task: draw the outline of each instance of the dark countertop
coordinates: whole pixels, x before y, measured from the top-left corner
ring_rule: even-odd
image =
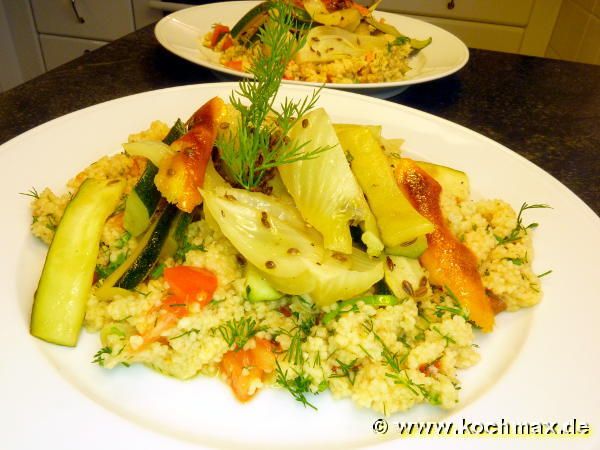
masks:
[[[481,133],[505,145],[549,172],[583,199],[596,213],[600,213],[600,66],[596,66],[479,50],[471,50],[471,60],[460,72],[444,79],[414,86],[390,100],[440,116]],[[0,95],[0,144],[44,122],[78,109],[126,95],[178,85],[220,81],[213,72],[183,60],[164,50],[155,40],[152,27],[147,27],[66,64]]]

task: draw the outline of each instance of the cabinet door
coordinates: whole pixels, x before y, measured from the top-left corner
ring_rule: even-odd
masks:
[[[388,11],[437,17],[470,21],[519,26],[524,27],[528,22],[534,0],[401,0],[383,0],[378,9]]]
[[[524,33],[524,29],[519,27],[483,23],[432,17],[412,16],[414,18],[426,21],[445,29],[460,38],[468,47],[482,49],[514,53],[518,53],[520,48]]]
[[[78,19],[70,0],[30,0],[39,33],[62,35],[110,41],[134,31],[133,15],[130,0],[75,0],[74,4],[83,22]]]
[[[72,60],[84,54],[85,52],[94,50],[108,43],[107,42],[84,39],[45,35],[40,35],[40,41],[43,55],[46,65],[46,69],[50,70],[56,67]]]

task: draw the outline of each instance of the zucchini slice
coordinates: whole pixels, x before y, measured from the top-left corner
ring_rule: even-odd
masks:
[[[154,212],[161,196],[153,180],[158,172],[158,167],[161,160],[172,152],[169,145],[184,135],[187,131],[187,126],[178,118],[177,120],[161,143],[154,141],[145,141],[122,144],[127,154],[147,157],[148,161],[145,170],[126,200],[124,216],[124,226],[128,232],[137,237],[147,229],[150,223],[150,218]]]
[[[125,188],[125,182],[116,180],[99,180],[89,178],[83,182],[78,191],[66,208],[48,252],[38,287],[35,293],[31,317],[30,330],[32,335],[52,343],[68,346],[76,345],[84,317],[86,305],[90,294],[102,231],[107,218],[115,209]]]
[[[239,42],[245,44],[251,43],[260,28],[265,24],[269,17],[269,11],[271,8],[271,2],[267,1],[257,5],[251,9],[235,24],[231,30],[231,36]]]
[[[159,170],[152,162],[148,161],[144,172],[133,189],[127,197],[125,206],[124,217],[124,227],[128,232],[137,237],[147,229],[150,223],[150,218],[154,212],[161,196],[154,183],[154,179]]]
[[[273,301],[282,298],[284,294],[278,291],[274,288],[271,285],[261,273],[260,271],[249,263],[247,265],[246,280],[244,290],[247,300],[254,303],[254,302]]]
[[[157,210],[150,225],[140,240],[139,244],[122,265],[117,268],[110,276],[105,279],[101,287],[96,291],[96,295],[103,298],[107,297],[108,290],[114,287],[125,289],[133,289],[142,281],[146,278],[156,263],[168,235],[171,223],[177,215],[177,206],[167,203],[165,207]]]

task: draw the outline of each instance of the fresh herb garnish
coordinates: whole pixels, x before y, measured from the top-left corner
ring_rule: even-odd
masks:
[[[544,204],[536,204],[530,205],[525,202],[522,205],[519,211],[517,218],[517,222],[515,226],[507,236],[504,237],[494,236],[499,246],[500,245],[517,241],[522,238],[522,233],[526,233],[528,230],[533,229],[538,227],[540,225],[537,223],[532,223],[524,227],[522,220],[523,220],[522,214],[527,210],[532,209],[547,208],[551,208],[551,206]]]
[[[193,332],[199,333],[200,331],[199,329],[193,328],[191,329],[186,331],[174,337],[168,339],[171,340],[171,341],[182,337],[190,334]]]
[[[186,254],[190,251],[195,250],[199,250],[205,252],[206,248],[201,244],[193,244],[188,240],[187,231],[188,226],[191,222],[192,216],[189,214],[185,214],[179,221],[175,230],[175,239],[177,243],[177,249],[174,255],[174,260],[177,262],[181,262],[185,261]]]
[[[356,363],[358,359],[355,359],[349,363],[346,364],[338,359],[335,359],[339,366],[341,373],[337,373],[330,376],[330,378],[340,378],[347,377],[351,385],[353,385],[357,374],[358,368]]]
[[[154,267],[150,274],[150,276],[152,279],[156,279],[162,276],[164,272],[165,267],[165,263],[161,263]]]
[[[458,299],[456,296],[448,286],[444,286],[447,295],[452,299],[454,306],[452,307],[444,305],[436,305],[436,311],[435,315],[438,317],[442,316],[444,312],[448,312],[452,315],[458,315],[462,317],[465,321],[469,321],[469,316],[468,311],[462,308]]]
[[[539,275],[537,275],[538,279],[548,275],[552,273],[553,271],[554,270],[549,270]]]
[[[295,400],[301,403],[306,407],[310,407],[317,411],[317,408],[307,400],[306,395],[312,393],[310,390],[311,381],[310,377],[302,372],[294,371],[296,375],[294,378],[288,378],[288,371],[283,372],[283,371],[278,361],[276,359],[276,383],[288,391],[293,396]],[[319,392],[321,389],[321,383],[319,386]]]
[[[255,319],[245,317],[238,320],[233,319],[228,321],[223,325],[216,328],[230,348],[233,347],[235,351],[242,349],[249,340],[256,335],[259,331],[263,331],[263,327],[257,327]],[[214,336],[215,329],[211,330]]]
[[[128,252],[120,252],[116,259],[105,266],[96,266],[96,272],[99,278],[104,279],[110,275],[120,266],[124,263],[127,258]]]
[[[220,156],[228,167],[235,182],[244,188],[250,190],[257,188],[264,182],[270,169],[297,161],[315,158],[329,147],[322,147],[306,152],[302,151],[307,143],[289,142],[287,135],[291,128],[308,112],[315,106],[319,96],[320,89],[314,91],[311,96],[297,102],[287,98],[280,104],[280,113],[273,105],[287,65],[296,53],[306,42],[305,30],[301,29],[295,34],[289,32],[296,27],[291,6],[282,1],[274,1],[270,9],[268,21],[259,32],[261,45],[250,69],[255,80],[244,80],[239,83],[239,90],[230,95],[230,103],[239,113],[238,123],[234,131],[230,129],[219,136],[216,144],[220,151]]]
[[[93,358],[92,363],[96,363],[100,365],[100,366],[104,366],[104,360],[106,355],[111,355],[112,351],[113,350],[109,347],[108,346],[101,348],[94,356],[94,360]]]
[[[21,195],[28,196],[33,198],[38,199],[40,198],[38,193],[35,187],[33,187],[26,192],[20,192],[19,195]]]

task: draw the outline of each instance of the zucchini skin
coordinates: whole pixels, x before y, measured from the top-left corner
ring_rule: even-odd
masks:
[[[38,286],[34,296],[30,327],[30,333],[34,336],[52,343],[68,346],[76,346],[85,313],[85,309],[91,290],[102,231],[107,218],[116,208],[124,190],[125,182],[121,180],[99,180],[89,178],[83,182],[78,191],[66,208],[48,252]]]
[[[174,204],[168,204],[160,213],[155,226],[148,230],[151,234],[145,246],[137,257],[125,271],[123,275],[118,279],[114,286],[125,289],[133,289],[142,281],[146,278],[154,266],[161,252],[168,235],[171,224],[177,215],[178,209]]]

